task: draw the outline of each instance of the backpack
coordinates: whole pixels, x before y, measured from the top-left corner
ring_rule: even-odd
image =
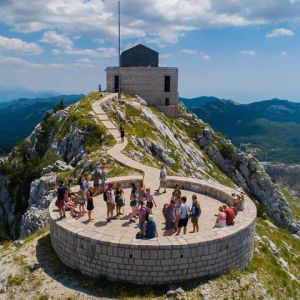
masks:
[[[109,189],[106,189],[103,195],[103,199],[106,203],[108,199],[107,200],[107,195],[106,195],[108,190],[110,192],[112,191],[108,188]]]

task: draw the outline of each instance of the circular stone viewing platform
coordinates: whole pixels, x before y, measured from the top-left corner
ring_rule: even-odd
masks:
[[[106,218],[106,204],[103,200],[103,195],[94,198],[93,222],[87,222],[87,214],[77,220],[73,218],[67,213],[66,219],[59,219],[59,214],[54,201],[49,206],[51,238],[53,248],[64,264],[85,274],[95,277],[103,275],[112,280],[121,280],[139,284],[155,284],[166,283],[194,278],[221,274],[231,269],[244,268],[252,258],[255,230],[256,208],[253,202],[245,196],[245,209],[236,216],[235,225],[222,228],[214,228],[215,221],[219,206],[225,203],[231,205],[233,200],[231,194],[236,191],[222,185],[201,180],[178,177],[168,177],[168,189],[166,194],[153,195],[157,206],[152,209],[159,236],[149,240],[135,238],[138,228],[138,222],[130,224],[128,215],[130,211],[129,200],[130,184],[141,180],[142,176],[128,176],[110,179],[115,184],[120,182],[125,192],[126,201],[123,215],[107,223]],[[177,183],[182,190],[182,195],[187,196],[190,207],[192,194],[197,194],[202,211],[199,221],[199,233],[187,233],[193,228],[189,219],[186,236],[181,232],[180,236],[163,236],[164,221],[162,213],[162,208],[165,203],[169,202],[173,188]]]

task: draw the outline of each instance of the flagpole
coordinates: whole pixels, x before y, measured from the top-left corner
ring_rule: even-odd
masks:
[[[118,0],[118,45],[119,63],[119,80],[118,97],[119,102],[121,99],[121,66],[121,33],[121,22],[120,11],[121,9],[120,0]]]

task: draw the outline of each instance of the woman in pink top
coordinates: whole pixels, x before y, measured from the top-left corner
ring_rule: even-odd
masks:
[[[221,205],[219,208],[219,212],[217,216],[215,227],[218,227],[219,228],[227,226],[226,221],[226,214],[223,210],[223,208]]]

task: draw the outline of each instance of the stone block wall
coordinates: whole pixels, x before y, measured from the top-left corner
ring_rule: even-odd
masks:
[[[171,238],[161,237],[151,240],[135,240],[127,244],[105,239],[100,233],[94,232],[87,236],[82,234],[80,230],[73,230],[71,224],[64,222],[58,222],[52,215],[54,203],[50,204],[50,224],[51,240],[53,248],[63,263],[72,268],[84,274],[94,277],[103,275],[112,280],[122,280],[138,284],[157,284],[175,282],[206,276],[221,274],[231,269],[242,269],[249,263],[253,254],[256,213],[256,207],[250,199],[246,197],[245,206],[246,216],[241,224],[218,229],[212,234],[190,235],[186,236],[189,242],[181,243]],[[228,204],[231,200],[232,189],[219,185],[212,184],[202,181],[177,177],[170,177],[167,185],[172,188],[176,183],[185,189],[208,195]],[[124,187],[133,182],[139,181],[140,177],[135,178],[131,176],[130,180],[123,181],[121,177],[112,182],[121,182]]]
[[[116,75],[120,75],[121,81],[121,91],[133,95],[138,95],[147,101],[148,104],[159,108],[164,107],[163,112],[168,115],[170,110],[170,116],[175,114],[171,110],[177,109],[178,101],[178,69],[169,67],[124,67],[120,68],[116,67],[107,67],[106,72],[107,85],[106,90],[109,92],[115,92],[114,84]],[[165,92],[164,90],[165,76],[170,76],[171,79],[170,84],[170,92]],[[169,106],[165,106],[165,99],[169,98]]]

